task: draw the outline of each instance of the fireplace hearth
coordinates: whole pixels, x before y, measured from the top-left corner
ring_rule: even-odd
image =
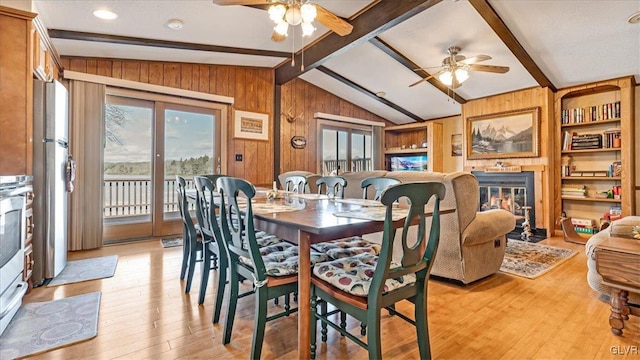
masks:
[[[522,224],[524,221],[525,211],[524,206],[532,207],[529,211],[531,230],[535,237],[546,237],[546,229],[535,228],[536,218],[535,206],[534,202],[535,198],[534,175],[534,171],[526,171],[514,173],[494,172],[482,172],[476,171],[472,174],[478,179],[480,192],[479,211],[484,211],[492,209],[503,209],[511,212],[516,218],[516,228],[509,238],[519,237],[520,233],[524,230]]]

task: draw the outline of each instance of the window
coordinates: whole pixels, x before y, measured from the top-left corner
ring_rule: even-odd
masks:
[[[364,126],[341,126],[340,124],[323,122],[320,126],[322,137],[320,141],[322,151],[321,166],[319,172],[325,175],[330,175],[350,171],[366,171],[374,169],[373,145],[374,141],[373,131],[369,128]]]

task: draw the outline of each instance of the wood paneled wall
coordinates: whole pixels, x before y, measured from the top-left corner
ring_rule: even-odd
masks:
[[[545,228],[552,231],[554,227],[553,210],[553,182],[556,165],[554,161],[555,131],[556,127],[553,118],[553,93],[550,89],[537,87],[469,101],[462,105],[463,129],[464,171],[482,170],[487,166],[493,166],[499,160],[511,165],[521,165],[523,169],[535,171],[536,175],[536,190],[535,208],[537,216],[535,226]],[[476,116],[499,113],[507,111],[523,109],[533,107],[540,107],[539,138],[539,156],[530,158],[514,158],[479,160],[478,159],[470,160],[466,158],[466,148],[468,143],[467,134],[468,118]],[[538,214],[543,214],[542,218]]]
[[[274,69],[197,64],[150,61],[63,57],[62,62],[63,67],[68,70],[140,82],[231,97],[235,99],[233,109],[249,111],[269,114],[269,133],[273,135],[274,97]],[[268,141],[233,139],[233,111],[228,111],[229,119],[226,119],[229,137],[227,144],[227,174],[233,176],[242,177],[257,185],[269,185],[274,177],[273,171],[274,157],[274,143],[272,138]],[[235,154],[243,154],[243,162],[235,162]]]
[[[391,125],[388,121],[372,113],[336,96],[301,79],[295,79],[281,86],[281,112],[285,114],[291,113],[295,117],[303,116],[291,124],[282,116],[280,131],[280,173],[293,170],[301,170],[317,172],[321,156],[317,151],[319,136],[317,132],[317,122],[313,114],[319,112],[381,122]],[[289,142],[293,136],[303,136],[308,140],[305,149],[294,149]]]
[[[32,98],[31,49],[29,40],[31,36],[31,21],[34,15],[20,10],[4,7],[0,7],[0,61],[0,175],[11,175],[32,174]]]

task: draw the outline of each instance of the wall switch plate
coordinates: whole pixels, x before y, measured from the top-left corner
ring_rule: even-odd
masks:
[[[243,155],[241,154],[235,154],[235,160],[238,161],[243,161]]]

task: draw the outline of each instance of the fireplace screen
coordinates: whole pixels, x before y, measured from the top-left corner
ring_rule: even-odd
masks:
[[[517,220],[524,219],[524,211],[523,206],[527,205],[527,196],[525,187],[486,186],[480,186],[480,211],[484,211],[492,209],[503,209],[513,213]]]

